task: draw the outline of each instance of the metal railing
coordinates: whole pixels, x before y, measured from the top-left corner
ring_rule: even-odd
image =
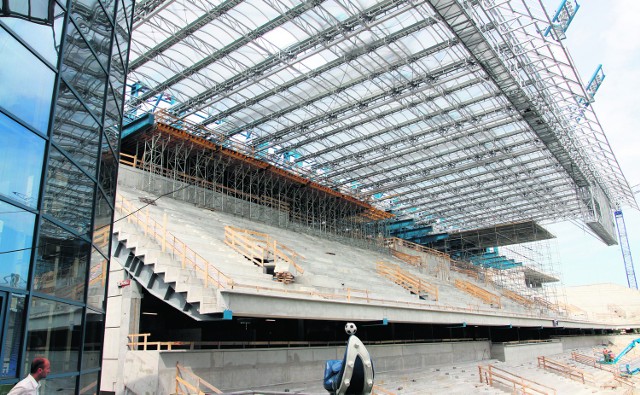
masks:
[[[556,395],[556,390],[550,387],[522,377],[491,365],[483,366],[478,364],[479,375],[481,383],[486,383],[492,387],[496,384],[500,384],[507,387],[512,388],[512,393],[517,394],[548,395]]]

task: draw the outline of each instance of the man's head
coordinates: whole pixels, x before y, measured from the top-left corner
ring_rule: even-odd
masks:
[[[46,378],[50,371],[50,364],[49,360],[43,357],[35,357],[32,362],[30,372],[33,377],[36,381],[40,381],[42,379]]]

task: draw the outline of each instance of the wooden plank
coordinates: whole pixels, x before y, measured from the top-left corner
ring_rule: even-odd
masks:
[[[467,281],[456,279],[455,282],[455,286],[460,289],[494,307],[501,308],[500,297]]]

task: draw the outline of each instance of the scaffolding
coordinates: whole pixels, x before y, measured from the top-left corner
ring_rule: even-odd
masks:
[[[355,245],[378,248],[380,238],[384,235],[386,222],[393,215],[376,209],[371,205],[309,181],[291,172],[273,166],[184,131],[189,128],[188,123],[182,122],[179,129],[168,114],[148,130],[127,138],[122,145],[123,163],[144,170],[143,183],[137,186],[143,190],[159,195],[168,195],[174,198],[190,202],[200,207],[222,211],[279,227],[299,230]],[[168,181],[159,182],[159,176]]]
[[[558,312],[564,304],[560,274],[555,270],[559,259],[557,251],[557,241],[553,235],[532,220],[519,223],[497,225],[493,227],[472,230],[450,234],[448,238],[442,241],[431,243],[433,247],[450,254],[454,260],[452,264],[455,269],[480,280],[516,294],[532,305],[536,304],[540,308]]]

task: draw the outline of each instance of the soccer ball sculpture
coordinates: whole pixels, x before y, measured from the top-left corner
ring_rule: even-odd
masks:
[[[355,324],[350,322],[345,325],[345,332],[349,335],[355,335],[357,328]]]

